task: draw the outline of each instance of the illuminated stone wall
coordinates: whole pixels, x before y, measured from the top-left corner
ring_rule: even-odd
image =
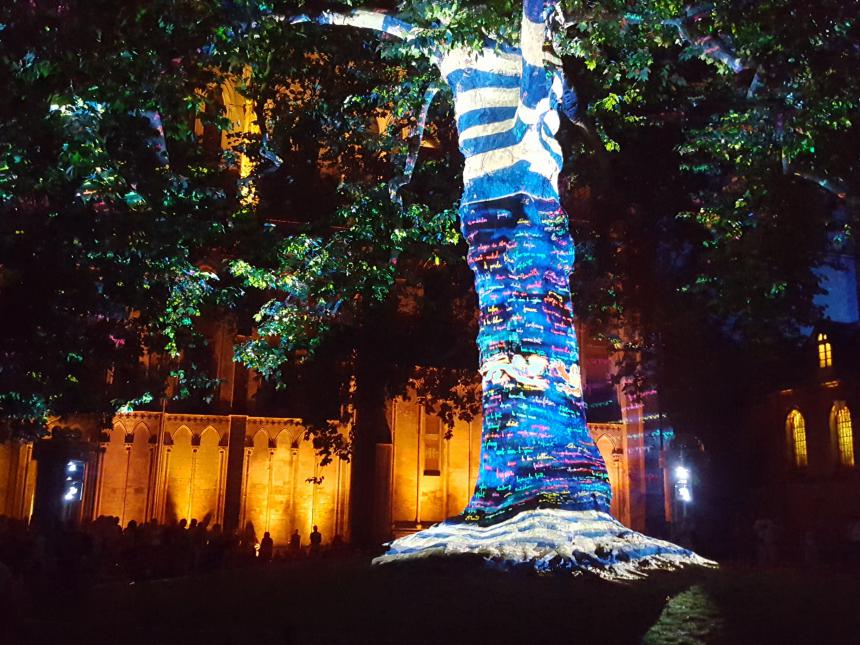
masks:
[[[393,471],[391,475],[390,522],[398,536],[462,512],[471,497],[480,464],[481,436],[481,418],[477,417],[470,422],[457,420],[450,439],[444,439],[445,428],[443,423],[414,400],[398,399],[389,403],[388,416],[392,434]],[[637,507],[642,501],[635,495],[631,496],[631,469],[628,458],[628,427],[621,423],[589,424],[589,429],[607,466],[613,495],[611,510],[614,516],[632,528],[640,528],[644,517]],[[432,449],[437,443],[439,447],[438,460]]]
[[[450,439],[444,439],[446,429],[438,417],[428,413],[425,408],[414,401],[407,401],[399,398],[389,403],[389,419],[393,442],[393,465],[390,508],[392,513],[391,522],[397,533],[437,522],[462,512],[471,497],[477,477],[481,445],[481,418],[468,422],[457,420]]]
[[[304,440],[304,428],[295,422],[285,425],[274,419],[249,417],[246,446],[246,454],[240,525],[246,527],[250,525],[258,536],[268,530],[276,544],[285,544],[296,528],[305,543],[315,523],[327,543],[336,533],[345,538],[348,530],[349,464],[338,459],[324,468],[320,468],[311,443]]]
[[[223,523],[230,416],[165,414],[143,412],[117,416],[112,430],[96,435],[98,448],[86,478],[87,496],[93,498],[92,517],[103,515],[118,516],[123,526],[153,517],[162,522],[196,519],[210,526]],[[317,523],[327,543],[336,533],[348,540],[350,464],[337,459],[322,469],[298,420],[248,416],[240,487],[241,505],[238,526],[252,528],[258,538],[268,530],[277,545],[285,545],[294,529],[298,529],[304,545],[313,525]],[[445,425],[418,403],[397,398],[389,402],[387,411],[393,442],[389,450],[391,465],[383,475],[390,498],[379,534],[403,534],[460,513],[466,507],[477,479],[481,445],[481,418],[456,422],[450,439],[445,439]],[[627,525],[637,529],[643,518],[637,512],[637,467],[629,462],[637,426],[635,417],[630,428],[621,423],[589,424],[589,429],[608,467],[613,494],[612,513]],[[9,442],[0,444],[0,514],[28,518],[31,512],[37,462],[31,459],[32,445]]]
[[[230,416],[164,414],[146,412],[116,416],[113,430],[102,434],[96,467],[90,470],[87,485],[95,490],[92,516],[107,515],[119,517],[122,525],[151,518],[164,522],[196,519],[210,526],[224,523],[224,498],[229,484],[226,472]],[[247,416],[241,481],[237,482],[241,503],[237,525],[261,538],[265,530],[270,532],[276,544],[285,545],[294,530],[298,529],[304,543],[316,523],[327,542],[336,534],[347,537],[348,522],[349,464],[338,459],[325,468],[320,468],[311,443],[304,439],[305,429],[296,420]]]
[[[311,444],[304,439],[305,428],[296,419],[238,415],[137,412],[115,417],[112,429],[101,431],[91,418],[67,419],[62,424],[79,430],[92,449],[87,466],[84,497],[77,517],[117,516],[123,526],[153,518],[162,522],[195,519],[213,525],[250,527],[258,537],[268,530],[277,545],[284,545],[296,529],[305,544],[314,523],[318,525],[327,543],[336,533],[349,540],[350,463],[337,460],[321,469]],[[481,418],[456,422],[449,440],[443,423],[414,401],[397,399],[388,401],[386,415],[393,443],[376,446],[376,499],[381,500],[373,514],[374,534],[381,540],[462,513],[473,493],[479,470],[481,446]],[[606,423],[589,423],[589,430],[605,462],[613,494],[611,512],[631,528],[644,528],[645,518],[644,412],[641,404],[624,403],[623,391],[611,385],[612,361],[604,348],[584,341],[582,367],[586,391],[593,386],[601,389],[593,410],[606,412],[605,400],[615,405]],[[33,492],[37,462],[31,460],[33,446],[0,442],[0,513],[29,518],[33,507]],[[215,410],[236,410],[237,397],[253,401],[252,378],[243,392],[234,387],[237,369],[230,358],[235,332],[227,325],[211,325],[218,376],[222,383]]]
[[[10,440],[0,443],[0,515],[16,518],[22,518],[29,517],[32,512],[37,465],[32,459],[32,445]]]

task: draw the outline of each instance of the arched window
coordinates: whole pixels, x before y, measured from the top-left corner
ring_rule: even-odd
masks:
[[[819,367],[823,368],[832,367],[832,348],[826,333],[819,333],[817,337]]]
[[[844,402],[836,402],[833,407],[831,413],[831,431],[835,435],[838,452],[839,465],[852,467],[855,465],[853,439],[853,430],[850,412],[847,406]]]
[[[791,444],[793,461],[796,468],[805,468],[808,463],[807,446],[804,416],[797,410],[792,410],[789,414],[786,423],[786,427],[789,440]]]

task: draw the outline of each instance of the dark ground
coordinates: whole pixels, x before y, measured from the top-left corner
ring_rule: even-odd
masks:
[[[727,567],[718,570],[655,574],[646,580],[629,583],[609,583],[593,579],[495,572],[470,563],[371,568],[368,558],[352,557],[288,563],[172,580],[104,585],[72,593],[46,589],[35,600],[20,600],[15,611],[19,624],[18,633],[0,637],[0,645],[75,644],[149,645],[206,643],[213,645],[445,644],[666,643],[814,643],[860,643],[860,582],[855,575],[828,570],[809,571],[784,569],[765,571]]]

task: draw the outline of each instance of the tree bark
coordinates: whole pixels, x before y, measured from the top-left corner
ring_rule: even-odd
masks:
[[[483,419],[481,464],[476,488],[462,519],[488,525],[530,508],[608,511],[611,494],[606,467],[587,430],[569,282],[575,253],[566,215],[561,207],[557,185],[563,157],[554,136],[559,124],[556,109],[561,96],[560,77],[544,69],[542,58],[543,24],[530,21],[526,10],[522,52],[504,52],[488,47],[476,55],[457,50],[446,57],[440,67],[454,94],[461,150],[466,158],[460,215],[463,234],[469,246],[468,261],[475,275],[480,311],[478,340],[483,388]],[[524,40],[531,35],[537,41],[530,46]]]
[[[476,489],[461,519],[485,525],[502,521],[522,510],[537,508],[609,512],[611,490],[605,465],[587,430],[569,283],[575,253],[566,216],[560,205],[557,179],[564,159],[555,135],[559,125],[558,107],[564,89],[560,73],[548,69],[544,49],[547,19],[557,0],[524,0],[519,50],[491,43],[478,52],[461,49],[428,52],[453,92],[460,148],[465,158],[464,187],[460,210],[462,232],[469,246],[468,261],[475,275],[480,311],[479,337],[480,369],[483,379],[483,419],[481,463]],[[382,14],[359,10],[346,14],[324,13],[313,19],[303,15],[289,20],[293,24],[305,22],[373,29],[408,41],[414,32],[412,26]],[[364,472],[357,455],[354,472]]]

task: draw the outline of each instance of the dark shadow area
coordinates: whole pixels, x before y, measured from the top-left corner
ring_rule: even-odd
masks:
[[[701,571],[654,575],[645,582],[613,583],[592,579],[500,572],[487,569],[474,562],[428,562],[415,566],[371,567],[365,558],[350,557],[280,564],[263,569],[232,570],[200,577],[96,587],[74,596],[54,595],[29,605],[24,613],[25,645],[40,643],[90,644],[114,642],[120,634],[124,645],[185,643],[277,645],[318,644],[528,643],[536,645],[567,642],[588,643],[637,643],[659,616],[667,597],[682,591],[703,576]]]
[[[465,644],[648,643],[712,643],[729,644],[854,642],[850,635],[860,632],[860,613],[853,611],[860,583],[850,572],[832,569],[772,569],[732,568],[654,573],[647,579],[625,583],[565,575],[539,575],[524,571],[502,572],[487,568],[478,558],[433,559],[412,564],[372,567],[367,556],[331,554],[327,558],[273,561],[269,566],[230,569],[163,580],[99,584],[69,592],[43,588],[26,597],[11,598],[18,629],[2,638],[3,645],[37,645],[61,642],[65,645],[112,643],[120,636],[124,645],[205,643],[212,645]]]

